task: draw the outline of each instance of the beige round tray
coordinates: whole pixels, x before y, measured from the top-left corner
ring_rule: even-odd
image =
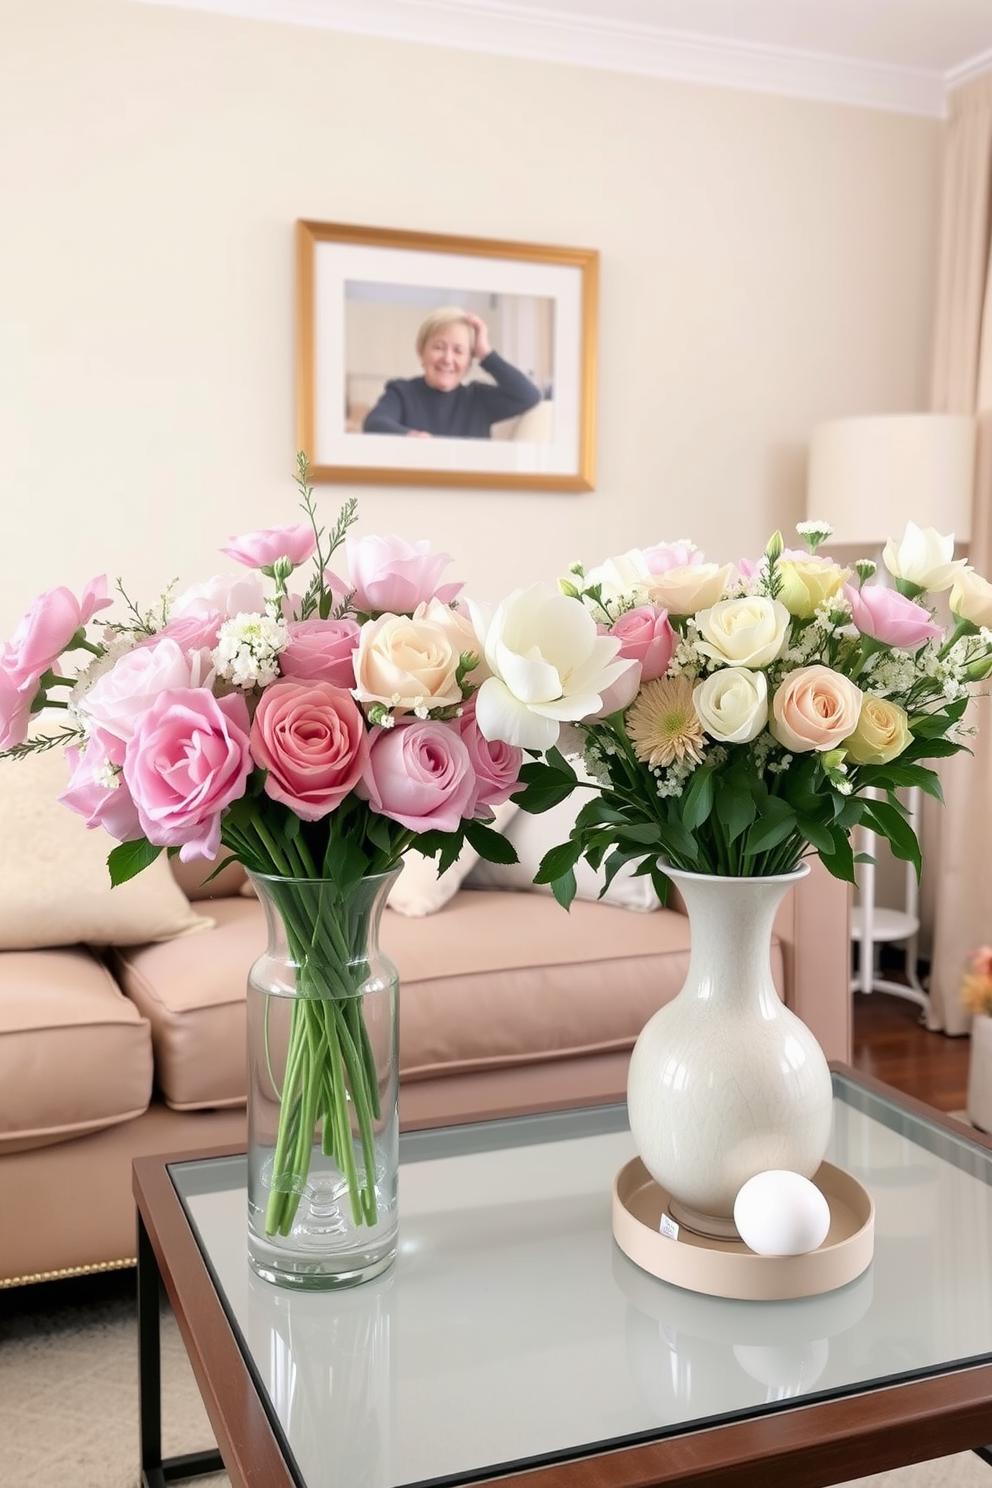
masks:
[[[817,1250],[798,1256],[773,1257],[754,1254],[742,1241],[708,1239],[681,1227],[677,1241],[660,1234],[659,1225],[671,1197],[649,1175],[639,1157],[621,1167],[613,1187],[613,1234],[620,1248],[639,1267],[657,1277],[681,1287],[714,1296],[755,1300],[777,1300],[812,1296],[841,1287],[861,1275],[872,1261],[874,1238],[874,1205],[870,1195],[854,1177],[824,1161],[812,1179],[829,1204],[831,1221],[827,1237]]]

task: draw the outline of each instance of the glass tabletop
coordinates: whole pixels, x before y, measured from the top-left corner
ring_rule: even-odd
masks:
[[[992,1152],[838,1073],[829,1159],[861,1181],[876,1206],[874,1262],[855,1282],[819,1297],[779,1302],[731,1301],[688,1292],[641,1271],[615,1246],[610,1225],[614,1174],[634,1153],[624,1107],[597,1108],[407,1134],[401,1139],[400,1254],[390,1274],[349,1291],[323,1294],[282,1290],[253,1276],[246,1258],[246,1176],[243,1156],[171,1163],[169,1173],[290,1465],[305,1488],[398,1488],[480,1477],[852,1393],[992,1360]]]

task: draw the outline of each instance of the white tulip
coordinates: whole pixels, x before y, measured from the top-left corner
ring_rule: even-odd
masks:
[[[790,626],[790,611],[781,603],[763,595],[721,601],[696,616],[700,637],[698,649],[718,662],[747,667],[763,667],[779,657],[784,647]]]
[[[756,738],[766,726],[768,715],[767,680],[763,672],[753,672],[743,667],[728,667],[710,675],[694,690],[693,699],[695,711],[706,733],[720,743],[747,743]]]
[[[935,528],[921,528],[909,520],[902,540],[898,544],[892,539],[888,540],[883,551],[883,562],[891,575],[928,592],[939,592],[950,588],[958,574],[966,567],[966,559],[953,560],[954,535],[941,535]]]
[[[558,741],[561,723],[580,720],[597,712],[608,689],[636,663],[617,659],[620,641],[598,634],[595,623],[580,601],[564,596],[540,582],[527,589],[515,591],[499,606],[483,637],[486,663],[491,674],[483,683],[476,696],[476,720],[484,737],[528,749],[547,751]]]

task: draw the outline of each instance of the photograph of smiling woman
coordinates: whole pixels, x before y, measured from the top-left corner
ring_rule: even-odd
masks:
[[[492,424],[523,414],[541,402],[542,393],[533,381],[493,350],[485,321],[478,315],[453,305],[434,309],[421,324],[416,337],[416,352],[423,370],[420,377],[389,379],[381,396],[362,422],[363,433],[418,437],[490,439]],[[487,375],[486,379],[467,379],[475,362]]]

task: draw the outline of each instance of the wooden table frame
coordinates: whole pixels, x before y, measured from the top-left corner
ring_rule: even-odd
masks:
[[[991,1464],[992,1363],[946,1370],[932,1378],[865,1388],[839,1399],[808,1405],[795,1402],[756,1419],[682,1430],[646,1444],[615,1448],[496,1477],[510,1488],[740,1488],[767,1488],[770,1483],[788,1483],[791,1488],[815,1488],[970,1449]],[[227,1469],[233,1488],[305,1488],[282,1452],[274,1427],[236,1338],[166,1168],[168,1163],[234,1155],[244,1149],[227,1147],[134,1160],[132,1182],[138,1213],[139,1358],[143,1485],[154,1488],[200,1473]],[[162,1460],[158,1311],[162,1285],[172,1307],[220,1450]],[[830,1067],[852,1081],[991,1150],[992,1139],[842,1064]]]

